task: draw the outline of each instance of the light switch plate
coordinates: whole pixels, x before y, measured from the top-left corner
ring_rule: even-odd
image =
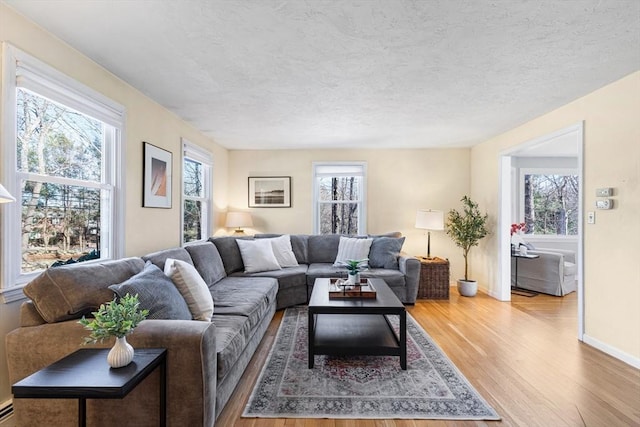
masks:
[[[609,197],[613,196],[613,189],[611,188],[598,188],[596,191],[596,197]]]
[[[595,224],[595,212],[591,211],[589,212],[587,212],[587,223],[590,224]]]

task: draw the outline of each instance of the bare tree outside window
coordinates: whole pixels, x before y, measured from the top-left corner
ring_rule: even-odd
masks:
[[[361,177],[355,177],[324,177],[318,178],[320,203],[319,207],[320,229],[321,234],[358,234],[359,214],[359,201],[361,190]]]
[[[185,157],[183,164],[183,190],[184,194],[183,213],[183,239],[184,243],[201,240],[205,237],[202,234],[203,208],[203,203],[200,199],[204,197],[204,189],[203,184],[204,180],[203,167],[202,163],[196,161]]]
[[[21,269],[23,273],[41,270],[53,264],[100,257],[101,200],[106,196],[100,188],[103,178],[102,171],[105,125],[99,121],[19,87],[17,91],[17,169],[21,185],[22,225],[22,258]]]
[[[578,175],[540,174],[525,174],[524,179],[524,220],[526,224],[526,233],[540,235],[577,235],[578,229],[578,193]]]

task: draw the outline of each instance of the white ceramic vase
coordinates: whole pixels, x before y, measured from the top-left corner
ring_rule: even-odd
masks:
[[[107,355],[107,361],[109,365],[113,368],[118,368],[126,366],[133,360],[134,354],[134,349],[126,340],[124,336],[120,338],[116,338],[116,341],[114,345]]]
[[[360,281],[360,278],[359,273],[355,273],[357,274],[348,274],[348,282],[352,285],[358,285]]]

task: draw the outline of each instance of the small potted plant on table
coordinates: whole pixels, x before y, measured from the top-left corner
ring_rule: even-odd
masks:
[[[127,294],[118,301],[117,298],[99,307],[98,311],[92,313],[94,317],[93,319],[88,319],[84,317],[79,321],[86,329],[91,331],[90,337],[85,338],[85,343],[91,343],[102,342],[112,336],[116,337],[115,344],[108,354],[107,361],[112,368],[117,368],[127,366],[133,359],[134,353],[134,349],[126,340],[126,335],[132,332],[135,327],[148,315],[149,311],[145,309],[141,310],[139,306],[138,295],[133,295]]]
[[[364,270],[365,270],[369,259],[362,259],[360,260],[347,260],[342,264],[348,269],[348,283],[352,285],[352,286],[356,286],[360,284],[360,280],[359,273]]]
[[[488,218],[487,213],[483,214],[479,211],[477,203],[473,202],[468,196],[464,196],[461,200],[463,203],[463,212],[451,209],[448,214],[446,228],[446,232],[458,247],[462,248],[465,266],[464,271],[464,279],[459,279],[457,282],[459,294],[463,296],[474,296],[477,292],[477,281],[468,279],[468,256],[469,252],[473,246],[477,246],[479,241],[487,235],[488,231],[486,225]]]

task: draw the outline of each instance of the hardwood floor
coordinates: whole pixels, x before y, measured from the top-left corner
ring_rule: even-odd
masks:
[[[640,371],[629,366],[577,340],[577,302],[575,293],[561,298],[543,295],[531,298],[514,295],[511,303],[500,302],[482,293],[472,298],[460,297],[453,288],[449,301],[420,300],[415,306],[409,306],[408,311],[425,329],[480,393],[502,417],[501,421],[376,420],[278,419],[241,418],[242,411],[275,337],[282,315],[278,312],[247,370],[216,425],[246,427],[323,427],[510,426],[538,426],[542,427],[583,426],[593,427],[640,426]]]

